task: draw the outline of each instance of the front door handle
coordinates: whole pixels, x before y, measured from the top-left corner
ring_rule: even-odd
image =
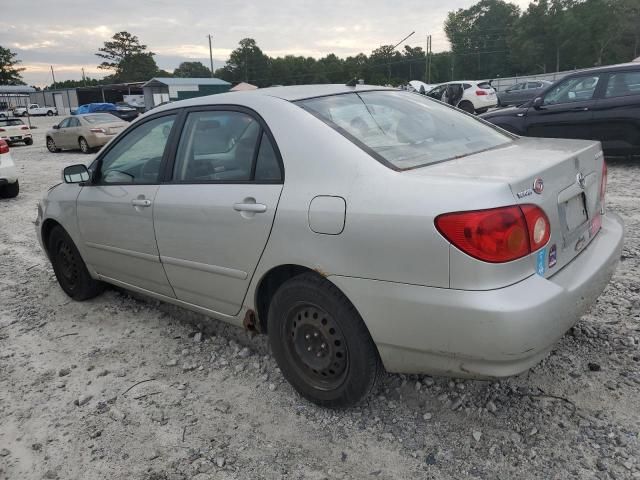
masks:
[[[588,111],[590,109],[587,107],[576,107],[572,109],[571,110],[571,111],[576,112],[584,111]]]
[[[152,204],[151,200],[145,199],[133,199],[131,202],[132,205],[136,207],[148,207]]]
[[[267,206],[263,204],[255,203],[235,203],[233,206],[234,210],[240,212],[263,213],[267,211]]]

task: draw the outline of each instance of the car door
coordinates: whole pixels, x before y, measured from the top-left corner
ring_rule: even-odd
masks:
[[[607,154],[628,154],[632,152],[640,152],[640,65],[637,70],[627,70],[609,73],[607,85],[602,97],[598,99],[593,110],[593,136],[602,142],[603,148]]]
[[[161,168],[167,160],[169,150],[167,146],[176,118],[175,112],[151,117],[139,123],[112,143],[94,162],[91,185],[83,187],[77,199],[78,224],[85,249],[87,263],[92,265],[96,272],[107,279],[167,296],[174,296],[160,261],[153,224],[154,202],[159,185]]]
[[[154,223],[160,256],[171,285],[178,299],[225,315],[234,315],[239,312],[247,289],[270,234],[282,188],[283,178],[282,163],[274,140],[263,121],[250,111],[237,107],[233,109],[194,109],[187,112],[171,172],[172,180],[161,185],[155,200]]]
[[[603,88],[602,75],[596,72],[579,76],[573,76],[563,80],[546,92],[540,105],[528,108],[526,115],[526,131],[528,136],[554,138],[593,139],[591,124],[593,116],[592,109],[596,102],[597,95]]]
[[[65,130],[65,140],[68,148],[79,148],[80,126],[80,120],[76,117],[69,117],[69,123]]]
[[[52,130],[50,134],[58,148],[68,148],[68,141],[67,137],[69,122],[70,124],[71,117],[67,117],[60,122],[57,126],[58,128]]]
[[[524,86],[522,82],[511,87],[504,92],[500,96],[500,101],[505,105],[509,105],[514,104],[518,102],[518,95],[522,90]]]

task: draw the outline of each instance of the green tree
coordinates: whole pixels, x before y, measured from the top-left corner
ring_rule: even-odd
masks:
[[[17,54],[6,48],[0,46],[0,85],[24,85],[21,75],[21,72],[25,70],[24,68],[17,66],[22,62],[17,59]]]
[[[512,32],[513,26],[519,18],[520,12],[518,7],[502,0],[482,0],[467,9],[461,9],[449,13],[444,25],[445,32],[451,44],[451,50],[454,57],[454,69],[456,78],[487,78],[509,74],[512,70],[509,54],[508,40]]]
[[[270,66],[271,59],[263,53],[256,43],[254,39],[246,38],[239,41],[239,47],[232,51],[229,59],[226,63],[225,67],[216,71],[216,75],[225,80],[232,82],[248,82],[261,87],[271,85]]]
[[[211,73],[210,69],[198,61],[193,61],[191,62],[183,62],[173,71],[173,76],[177,77],[188,78],[203,78],[210,77]]]
[[[112,78],[118,81],[136,81],[130,79],[134,77],[138,78],[140,72],[150,73],[153,69],[153,75],[142,80],[147,80],[157,73],[157,67],[153,58],[154,52],[147,52],[147,46],[140,43],[138,37],[125,31],[114,34],[111,41],[106,41],[96,54],[98,56],[105,59],[97,68],[114,71]],[[151,67],[155,65],[155,69]]]
[[[118,72],[115,76],[114,80],[118,82],[133,82],[146,81],[156,76],[164,76],[159,69],[151,53],[136,53],[124,59],[120,63]]]

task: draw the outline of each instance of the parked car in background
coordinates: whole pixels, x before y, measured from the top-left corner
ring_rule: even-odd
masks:
[[[13,198],[17,196],[19,192],[19,184],[16,167],[11,155],[9,146],[5,140],[0,139],[0,198]]]
[[[138,111],[134,108],[126,106],[118,106],[112,103],[93,103],[80,106],[72,112],[73,115],[77,115],[89,113],[106,112],[116,116],[121,119],[129,122],[135,119],[139,115]]]
[[[38,104],[31,104],[26,107],[15,107],[13,111],[15,116],[51,116],[58,115],[58,111],[56,107],[41,106]]]
[[[428,92],[427,95],[438,100],[443,101],[459,108],[469,113],[481,113],[485,112],[490,108],[497,106],[497,98],[495,90],[491,87],[490,83],[485,81],[480,82],[476,81],[457,81],[453,82],[449,82],[439,85]]]
[[[517,83],[503,91],[497,93],[498,99],[498,106],[519,105],[538,96],[548,87],[553,84],[551,83],[553,82],[536,80]]]
[[[63,149],[78,149],[85,153],[91,153],[94,149],[104,145],[128,126],[128,123],[109,113],[95,113],[91,114],[81,114],[64,118],[59,124],[55,125],[51,129],[46,132],[46,143],[47,149],[51,152],[57,152]]]
[[[413,80],[409,82],[408,86],[412,88],[415,92],[422,94],[426,94],[430,91],[435,87],[436,87],[436,84],[428,84],[424,82],[417,80]]]
[[[31,130],[29,126],[24,123],[20,118],[0,118],[0,139],[4,140],[10,145],[15,143],[22,142],[27,145],[33,145],[33,140]]]
[[[517,135],[540,137],[588,139],[601,141],[605,155],[623,155],[640,154],[640,64],[631,63],[584,70],[567,76],[556,82],[539,96],[520,106],[502,109],[487,113],[481,117]]]
[[[306,85],[227,93],[176,102],[151,111],[111,142],[88,168],[83,163],[64,168],[63,183],[49,190],[37,209],[36,231],[62,289],[73,299],[85,300],[101,293],[103,280],[268,335],[273,354],[284,376],[305,398],[328,407],[351,406],[372,390],[382,371],[474,377],[500,377],[519,373],[539,362],[603,291],[620,257],[624,229],[618,216],[605,212],[606,168],[598,142],[520,138],[431,99],[409,92],[372,86]]]

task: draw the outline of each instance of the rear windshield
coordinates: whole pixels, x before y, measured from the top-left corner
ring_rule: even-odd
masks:
[[[512,142],[511,137],[460,111],[418,94],[408,92],[388,91],[367,92],[343,94],[303,100],[297,103],[386,165],[399,170],[411,169],[465,156]]]
[[[0,126],[15,126],[22,125],[24,124],[22,120],[18,119],[0,119]]]
[[[477,84],[478,88],[483,89],[492,89],[492,87],[490,83],[486,82],[481,82]]]
[[[119,118],[111,114],[96,114],[92,115],[87,115],[83,117],[88,123],[93,124],[97,124],[110,123],[115,122],[120,120]]]

